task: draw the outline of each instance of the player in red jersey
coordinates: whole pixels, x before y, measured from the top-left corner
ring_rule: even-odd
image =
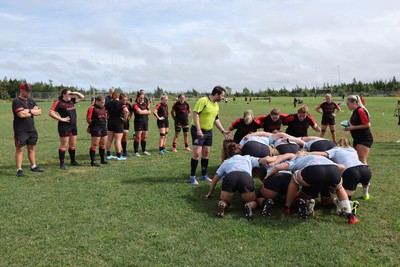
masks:
[[[177,152],[176,146],[177,144],[177,140],[182,129],[184,137],[184,140],[185,150],[189,151],[191,150],[189,147],[188,141],[189,123],[189,119],[188,119],[190,112],[190,107],[189,103],[185,101],[185,95],[183,94],[179,94],[178,96],[178,100],[174,103],[171,109],[171,115],[175,122],[175,133],[172,145],[172,150],[173,152]]]
[[[233,140],[235,143],[239,144],[243,137],[249,134],[258,131],[256,130],[262,127],[261,123],[258,119],[254,119],[254,114],[252,110],[246,110],[243,115],[243,118],[240,118],[236,119],[228,129],[228,131],[236,130]]]
[[[105,147],[107,140],[107,128],[106,124],[107,122],[105,109],[104,105],[105,103],[105,99],[103,95],[98,95],[95,99],[95,103],[89,107],[86,118],[88,124],[88,131],[91,135],[91,145],[89,153],[91,160],[91,166],[99,167],[101,165],[95,162],[95,157],[96,147],[99,146],[99,152],[101,160],[101,164],[109,164],[105,159]]]
[[[325,134],[327,126],[329,125],[330,130],[332,138],[332,141],[336,143],[335,123],[336,112],[337,114],[341,111],[340,106],[336,103],[332,101],[332,95],[330,94],[326,94],[325,97],[326,101],[318,105],[315,109],[315,111],[321,114],[322,114],[321,128],[321,132],[320,137],[323,138]]]
[[[146,149],[147,140],[148,132],[148,115],[151,115],[150,108],[150,103],[141,91],[139,91],[135,103],[133,104],[134,116],[135,116],[134,121],[135,138],[134,143],[134,150],[135,156],[140,157],[138,150],[140,144],[144,155],[151,155]]]
[[[163,155],[168,152],[165,147],[167,135],[168,133],[169,124],[168,117],[168,96],[164,93],[161,97],[161,102],[157,104],[155,108],[153,113],[154,115],[157,119],[157,124],[159,131],[160,136],[159,141],[159,155]]]
[[[306,105],[302,105],[298,110],[296,114],[292,114],[287,116],[283,121],[282,125],[287,125],[286,133],[292,136],[296,137],[300,137],[307,136],[307,131],[310,126],[316,131],[319,132],[321,131],[315,120],[309,113],[308,107]]]
[[[75,155],[76,153],[77,127],[77,118],[76,113],[75,104],[84,99],[84,95],[78,92],[72,92],[67,89],[63,89],[58,99],[52,106],[49,113],[49,116],[58,121],[58,131],[60,138],[59,155],[60,165],[60,169],[65,170],[66,166],[64,162],[66,149],[68,144],[68,151],[70,156],[71,166],[77,166],[81,165],[76,161]]]
[[[280,131],[280,128],[284,119],[289,115],[287,114],[282,114],[280,110],[276,108],[275,108],[271,110],[269,114],[265,115],[263,115],[257,118],[262,124],[263,128],[265,132],[269,132],[271,133],[275,131]]]

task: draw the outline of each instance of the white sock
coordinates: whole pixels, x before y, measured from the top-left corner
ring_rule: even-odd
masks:
[[[346,214],[351,213],[351,209],[350,202],[349,200],[343,200],[339,202],[341,203],[340,204],[342,208],[342,209]]]
[[[33,165],[32,164],[31,169],[33,169],[37,166],[35,165]]]
[[[366,194],[368,194],[368,192],[370,184],[369,183],[367,187],[363,187],[363,192],[364,196]]]

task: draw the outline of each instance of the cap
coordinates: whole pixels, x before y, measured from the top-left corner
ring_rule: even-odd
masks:
[[[31,89],[30,85],[26,83],[22,83],[19,88],[20,91],[25,90],[26,92],[30,92],[31,90]]]

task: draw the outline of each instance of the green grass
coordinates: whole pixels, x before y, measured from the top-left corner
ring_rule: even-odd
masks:
[[[25,153],[24,158],[25,178],[17,178],[15,172],[11,103],[0,103],[0,118],[3,123],[0,136],[0,265],[33,266],[37,265],[108,266],[249,266],[263,265],[330,266],[398,266],[400,261],[400,190],[400,174],[399,145],[394,142],[400,138],[397,118],[392,116],[398,101],[394,98],[366,98],[366,104],[371,114],[372,129],[375,140],[368,162],[373,171],[370,201],[360,200],[359,218],[362,222],[354,226],[345,224],[345,219],[334,214],[334,210],[320,207],[317,202],[315,218],[300,221],[295,215],[285,217],[276,207],[274,219],[263,219],[257,210],[254,221],[248,222],[244,217],[243,204],[239,196],[234,199],[233,206],[222,220],[215,217],[219,188],[211,200],[203,199],[208,190],[208,184],[201,182],[197,188],[188,183],[191,152],[183,151],[182,135],[178,142],[179,153],[169,153],[164,156],[157,155],[158,136],[155,119],[151,116],[149,144],[150,157],[130,158],[125,162],[112,161],[110,165],[97,168],[90,167],[88,154],[90,137],[86,132],[85,113],[90,103],[84,102],[77,105],[79,133],[77,148],[77,158],[84,166],[62,171],[58,170],[58,139],[56,121],[47,116],[51,103],[40,103],[44,114],[35,119],[40,138],[37,147],[37,163],[47,171],[41,174],[28,172],[29,164]],[[220,103],[221,120],[226,128],[247,109],[252,108],[257,116],[268,113],[273,107],[279,107],[284,113],[295,113],[291,98],[274,98],[271,103],[264,101],[254,101],[248,105],[240,98],[237,105]],[[220,162],[221,133],[215,131],[208,175],[212,176]],[[319,124],[321,116],[312,110],[323,100],[320,98],[304,98]],[[337,122],[351,117],[346,106],[342,106],[344,110],[337,118]],[[350,135],[337,129],[339,138]],[[173,127],[168,138],[168,146],[172,141]],[[360,197],[362,192],[359,188],[355,196]],[[132,140],[128,145],[132,153]],[[262,185],[257,179],[256,186]],[[317,134],[310,130],[309,134]]]

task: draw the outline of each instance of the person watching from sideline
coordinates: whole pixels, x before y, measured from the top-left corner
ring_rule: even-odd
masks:
[[[19,89],[20,95],[12,101],[12,109],[14,117],[13,125],[14,135],[14,141],[16,149],[15,156],[18,177],[23,177],[24,173],[22,169],[22,165],[24,148],[26,145],[28,157],[31,165],[30,169],[32,172],[41,172],[45,171],[36,165],[36,159],[35,148],[38,138],[38,133],[35,127],[34,120],[34,116],[39,116],[43,113],[40,108],[33,99],[29,97],[30,95],[31,89],[30,85],[25,82],[20,85]]]

